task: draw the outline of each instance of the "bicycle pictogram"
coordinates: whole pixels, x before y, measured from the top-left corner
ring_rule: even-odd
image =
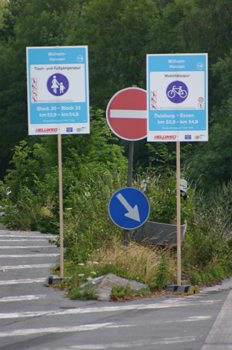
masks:
[[[186,90],[182,90],[182,86],[177,87],[174,85],[171,91],[170,89],[168,92],[168,97],[170,98],[174,98],[176,95],[177,94],[182,98],[186,98],[187,96],[187,92]]]
[[[166,94],[169,100],[174,103],[180,103],[184,101],[188,96],[188,90],[187,85],[180,81],[173,81],[175,82],[170,83],[168,87],[167,86]]]

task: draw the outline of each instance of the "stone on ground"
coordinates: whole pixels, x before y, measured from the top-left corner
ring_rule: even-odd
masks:
[[[145,284],[124,278],[118,276],[111,273],[108,274],[95,278],[90,282],[86,282],[81,285],[82,290],[84,291],[87,286],[91,285],[94,290],[97,291],[98,297],[99,300],[106,301],[110,300],[111,293],[113,285],[117,286],[117,287],[121,286],[126,287],[129,283],[131,287],[131,289],[138,290],[143,289],[149,287]]]

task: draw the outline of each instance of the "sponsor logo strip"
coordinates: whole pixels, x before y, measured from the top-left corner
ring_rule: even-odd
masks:
[[[176,135],[156,135],[155,134],[154,139],[167,140],[176,140]]]
[[[37,133],[56,133],[58,130],[58,128],[38,128],[34,131]]]

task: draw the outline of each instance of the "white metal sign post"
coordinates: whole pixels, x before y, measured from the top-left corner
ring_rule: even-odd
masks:
[[[180,216],[180,142],[208,141],[208,89],[207,85],[208,59],[207,54],[163,54],[159,55],[147,55],[147,110],[148,114],[147,129],[147,142],[163,142],[172,141],[176,142],[176,155],[177,196],[177,281],[179,286],[181,283],[181,261]]]
[[[89,92],[88,59],[88,46],[73,46],[71,47],[31,47],[27,48],[27,81],[28,103],[28,135],[58,135],[58,154],[59,176],[60,228],[60,274],[63,278],[63,201],[62,178],[62,157],[61,134],[86,134],[90,133],[89,109]]]

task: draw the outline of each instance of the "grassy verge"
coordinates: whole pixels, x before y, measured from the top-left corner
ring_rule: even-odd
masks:
[[[164,249],[132,242],[126,250],[123,244],[124,231],[113,224],[108,215],[108,204],[112,194],[120,188],[125,187],[126,169],[111,169],[98,163],[82,165],[82,176],[78,181],[74,181],[74,173],[70,174],[68,166],[64,170],[66,180],[65,197],[64,231],[65,235],[64,242],[66,248],[65,261],[65,276],[71,277],[63,287],[67,289],[69,297],[80,298],[80,286],[83,281],[91,281],[96,276],[113,273],[119,276],[145,283],[149,286],[150,292],[159,291],[168,283],[176,283],[176,249]],[[232,183],[218,193],[210,204],[206,204],[203,199],[197,197],[193,189],[189,188],[187,201],[181,201],[181,218],[188,221],[188,228],[182,246],[182,279],[191,281],[192,284],[207,285],[215,283],[232,274],[232,242],[230,232],[232,228]],[[34,173],[30,180],[31,188],[26,183],[18,188],[16,194],[7,194],[7,184],[11,188],[18,180],[17,174],[5,184],[0,183],[1,200],[0,205],[6,209],[6,215],[0,220],[5,224],[14,229],[41,229],[46,226],[50,232],[58,230],[58,203],[56,189],[52,186],[53,178],[52,173],[43,178],[43,183]],[[166,223],[176,223],[176,191],[175,174],[170,171],[160,176],[150,172],[137,176],[132,186],[145,192],[150,204],[150,215],[149,220]],[[84,297],[89,298],[96,298],[95,292],[90,289]],[[126,297],[131,298],[130,291],[117,290],[117,294],[124,293]],[[17,194],[17,198],[13,201],[13,196]],[[20,167],[22,162],[18,162]]]
[[[175,257],[170,249],[163,250],[150,246],[145,246],[132,241],[126,249],[121,240],[115,236],[112,240],[104,242],[100,248],[93,251],[85,262],[74,263],[70,257],[69,253],[67,254],[68,258],[65,264],[65,275],[71,277],[65,285],[68,290],[69,297],[74,298],[80,298],[80,286],[82,282],[87,281],[91,282],[94,277],[104,275],[108,273],[112,273],[125,278],[147,284],[149,289],[145,291],[140,291],[138,295],[150,296],[150,293],[164,288],[165,284],[171,281],[174,283],[176,280],[176,266]],[[116,299],[123,296],[128,298],[137,295],[135,291],[128,289],[121,288],[115,287],[111,298]]]

